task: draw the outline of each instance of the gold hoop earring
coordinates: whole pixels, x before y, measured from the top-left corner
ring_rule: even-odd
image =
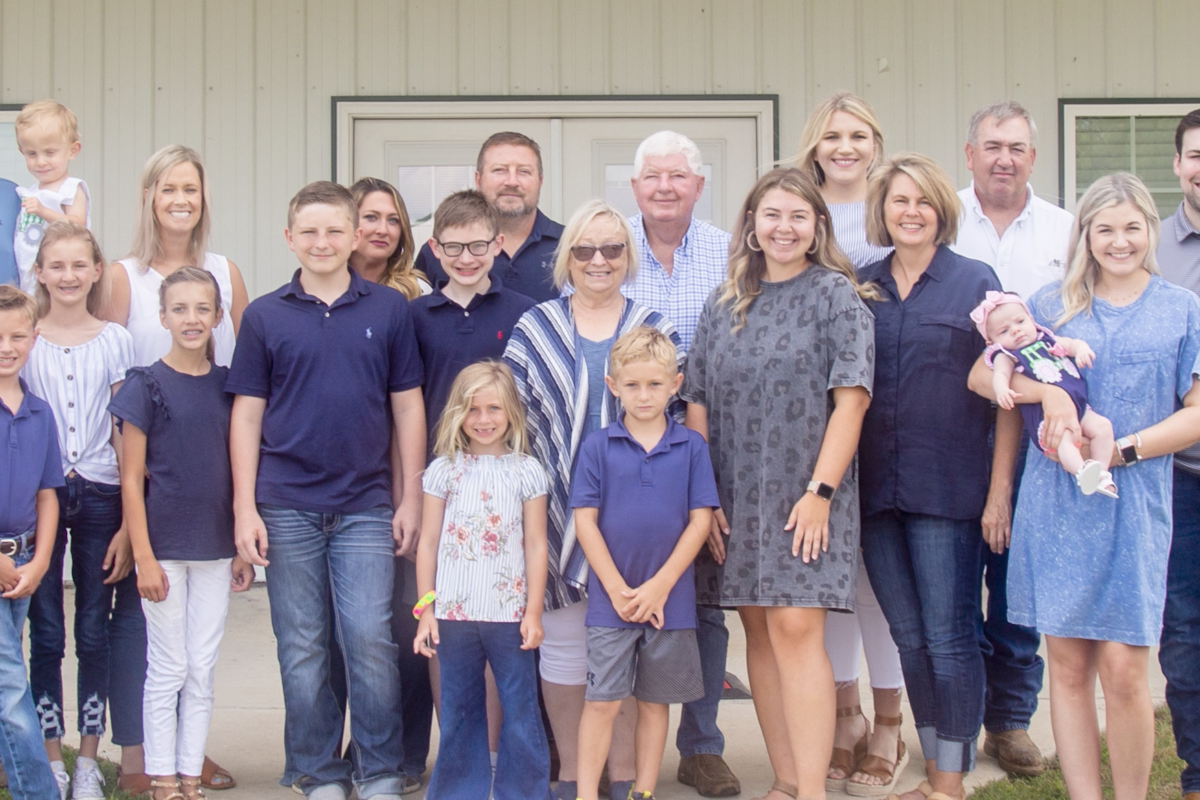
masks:
[[[750,231],[747,235],[746,240],[747,247],[754,252],[762,252],[761,246],[756,246],[758,242],[756,235],[754,231]]]

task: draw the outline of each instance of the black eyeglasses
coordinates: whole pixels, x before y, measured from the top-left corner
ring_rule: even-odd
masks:
[[[486,254],[490,246],[495,240],[494,236],[492,239],[475,241],[469,243],[449,242],[445,242],[435,239],[446,255],[452,257],[460,256],[465,248],[471,255],[478,256],[482,256]]]
[[[588,262],[592,260],[596,252],[599,251],[604,259],[611,260],[618,258],[626,247],[626,243],[609,243],[598,246],[586,245],[578,245],[570,248],[570,251],[575,259],[581,262]]]

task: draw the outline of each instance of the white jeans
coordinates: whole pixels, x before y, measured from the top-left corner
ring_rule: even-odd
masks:
[[[205,745],[213,707],[213,678],[228,607],[231,575],[231,558],[212,561],[159,561],[168,582],[168,595],[162,602],[142,601],[147,631],[147,670],[143,701],[145,769],[147,774],[200,776],[203,764]]]
[[[865,566],[860,557],[856,586],[855,614],[827,613],[824,635],[825,647],[832,666],[835,682],[840,685],[858,679],[860,671],[860,645],[866,656],[871,687],[875,689],[900,689],[904,683],[898,651],[891,636],[889,627],[869,582]]]

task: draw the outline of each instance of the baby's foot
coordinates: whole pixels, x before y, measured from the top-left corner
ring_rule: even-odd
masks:
[[[1096,460],[1089,459],[1085,461],[1075,475],[1076,482],[1082,493],[1086,496],[1096,493],[1101,480],[1101,476],[1104,471],[1103,466]]]
[[[1096,492],[1110,498],[1118,499],[1117,488],[1110,472],[1106,470],[1101,472],[1097,487]]]

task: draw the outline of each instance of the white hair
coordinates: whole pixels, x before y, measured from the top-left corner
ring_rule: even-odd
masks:
[[[679,155],[683,156],[690,171],[697,176],[702,176],[702,158],[698,146],[689,138],[674,131],[664,130],[651,135],[641,142],[637,149],[634,159],[634,177],[641,176],[646,158]]]
[[[1035,143],[1037,138],[1037,127],[1030,113],[1019,103],[1015,101],[1008,100],[990,104],[976,111],[969,120],[967,134],[967,144],[977,145],[979,129],[984,121],[993,118],[998,125],[1012,118],[1021,118],[1026,122],[1030,132],[1030,144]]]

